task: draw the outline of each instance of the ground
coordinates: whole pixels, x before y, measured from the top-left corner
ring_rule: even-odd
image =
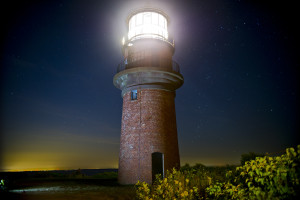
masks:
[[[12,188],[5,192],[0,192],[0,199],[10,199],[15,200],[19,199],[24,200],[41,200],[39,199],[48,200],[79,200],[83,199],[88,200],[93,200],[95,199],[100,200],[104,199],[115,200],[124,200],[135,199],[135,192],[133,186],[122,186],[118,184],[116,179],[26,179],[22,180],[15,181],[13,188]]]

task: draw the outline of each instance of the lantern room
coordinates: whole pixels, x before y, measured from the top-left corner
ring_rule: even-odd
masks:
[[[127,27],[128,33],[126,38],[123,38],[123,44],[129,42],[140,39],[158,39],[171,42],[170,41],[169,34],[168,32],[169,18],[164,12],[159,9],[155,8],[147,7],[146,7],[132,11],[127,18]]]
[[[161,68],[161,69],[179,72],[179,67],[177,63],[171,59],[175,51],[175,47],[174,40],[170,36],[168,30],[169,21],[169,17],[162,11],[156,8],[145,7],[140,9],[135,10],[129,14],[126,21],[127,29],[127,36],[122,38],[122,52],[124,59],[118,66],[117,72],[119,72],[128,69],[139,67],[150,67]]]
[[[168,26],[166,17],[160,13],[153,11],[149,12],[140,12],[135,14],[131,16],[130,17],[128,21],[128,40],[134,40],[144,38],[153,38],[167,40],[168,38],[168,33],[167,26]]]

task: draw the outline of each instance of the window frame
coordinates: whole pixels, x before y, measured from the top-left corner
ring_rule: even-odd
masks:
[[[137,100],[138,98],[138,93],[136,89],[135,90],[131,90],[130,99],[133,100]]]

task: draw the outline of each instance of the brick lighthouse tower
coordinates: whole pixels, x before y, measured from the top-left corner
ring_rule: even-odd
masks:
[[[117,73],[114,77],[113,81],[114,85],[122,91],[123,103],[121,133],[120,146],[118,179],[120,184],[134,184],[139,180],[151,183],[157,173],[164,175],[165,170],[180,167],[175,108],[175,90],[179,88],[183,83],[183,76],[180,74],[179,65],[171,59],[175,51],[174,41],[170,39],[168,31],[169,18],[163,11],[152,8],[144,8],[133,11],[128,17],[127,21],[128,35],[127,39],[123,38],[123,43],[122,52],[125,59],[118,66]]]

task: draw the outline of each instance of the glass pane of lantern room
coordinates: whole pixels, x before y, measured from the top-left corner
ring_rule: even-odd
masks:
[[[141,13],[137,14],[136,18],[137,16],[137,21],[136,25],[142,25],[143,21],[143,13]]]
[[[159,15],[159,25],[162,27],[164,27],[164,17],[161,15]]]
[[[152,13],[152,24],[158,25],[158,14],[156,13]]]
[[[151,22],[151,14],[152,13],[148,12],[144,14],[144,23],[146,24],[150,24]]]
[[[129,26],[129,30],[132,30],[134,28],[135,24],[135,19],[136,21],[135,16],[134,16],[130,19]]]
[[[152,31],[152,33],[157,35],[158,33],[159,35],[159,31],[157,27],[157,26],[153,26]]]

